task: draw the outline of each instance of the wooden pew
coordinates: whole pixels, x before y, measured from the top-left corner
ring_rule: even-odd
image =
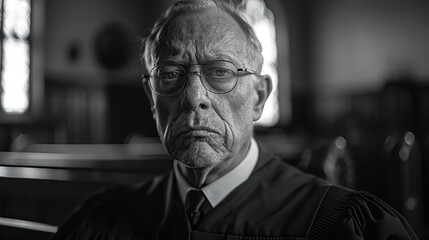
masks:
[[[0,152],[0,239],[14,240],[23,239],[46,239],[85,196],[99,188],[116,184],[126,184],[143,180],[171,169],[172,162],[159,145],[141,146],[150,149],[146,155],[131,149],[126,145],[85,145],[55,146],[43,145],[33,149],[51,148],[51,152]]]

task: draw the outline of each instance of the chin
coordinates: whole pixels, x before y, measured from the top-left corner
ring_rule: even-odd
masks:
[[[215,163],[209,162],[195,161],[192,159],[180,159],[178,160],[188,168],[197,169],[208,168],[212,167],[216,165]]]
[[[183,150],[175,151],[176,154],[173,154],[174,158],[183,163],[186,167],[191,168],[204,168],[213,167],[219,164],[222,160],[222,155],[224,154],[214,151],[211,147],[206,144],[202,143],[190,144],[189,148]]]

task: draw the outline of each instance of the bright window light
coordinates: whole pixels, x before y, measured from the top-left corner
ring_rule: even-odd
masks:
[[[30,32],[30,15],[31,9],[29,0],[4,0],[4,23],[3,27],[4,29],[4,33],[11,37],[15,33],[17,38],[23,39],[28,37]]]
[[[260,119],[255,123],[264,126],[274,126],[279,120],[278,86],[277,57],[277,50],[275,26],[273,13],[267,8],[263,0],[243,0],[242,7],[243,5],[243,13],[249,23],[253,28],[258,38],[262,45],[262,54],[264,58],[264,62],[261,74],[265,74],[270,75],[273,82],[273,90],[265,105],[263,113]]]
[[[30,54],[28,37],[30,33],[30,28],[31,6],[29,0],[3,0],[3,17],[2,21],[3,37],[1,53],[2,58],[1,77],[1,85],[2,89],[1,96],[1,105],[4,111],[9,114],[23,114],[29,109],[29,98]]]

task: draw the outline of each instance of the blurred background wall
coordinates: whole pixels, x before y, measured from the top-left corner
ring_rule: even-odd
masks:
[[[149,136],[156,136],[146,100],[140,87],[140,75],[146,71],[140,61],[140,38],[148,35],[150,29],[159,13],[174,1],[99,1],[33,0],[33,59],[34,70],[38,75],[32,79],[34,88],[42,88],[37,97],[42,103],[34,104],[20,121],[11,121],[3,113],[3,149],[8,149],[12,139],[22,132],[35,132],[37,142],[66,143],[122,143],[129,134],[138,133]],[[403,1],[340,1],[331,0],[322,2],[314,1],[265,1],[274,13],[277,26],[278,64],[280,92],[280,120],[275,126],[290,132],[317,133],[326,129],[339,119],[352,112],[353,101],[360,97],[381,92],[388,83],[400,80],[421,88],[426,85],[429,73],[427,67],[429,47],[426,43],[429,37],[428,28],[428,4],[424,1],[407,2]],[[41,130],[37,133],[36,124]]]

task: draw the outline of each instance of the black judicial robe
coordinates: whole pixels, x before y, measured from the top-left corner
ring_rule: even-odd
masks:
[[[186,216],[177,188],[173,171],[164,175],[142,183],[106,189],[94,194],[81,204],[61,226],[53,239],[100,240],[162,239],[253,240],[319,239],[418,239],[411,227],[403,217],[389,206],[374,196],[364,192],[359,192],[331,185],[316,177],[303,173],[276,157],[261,149],[257,165],[248,180],[236,188],[217,206],[200,219],[195,227],[191,228]]]

